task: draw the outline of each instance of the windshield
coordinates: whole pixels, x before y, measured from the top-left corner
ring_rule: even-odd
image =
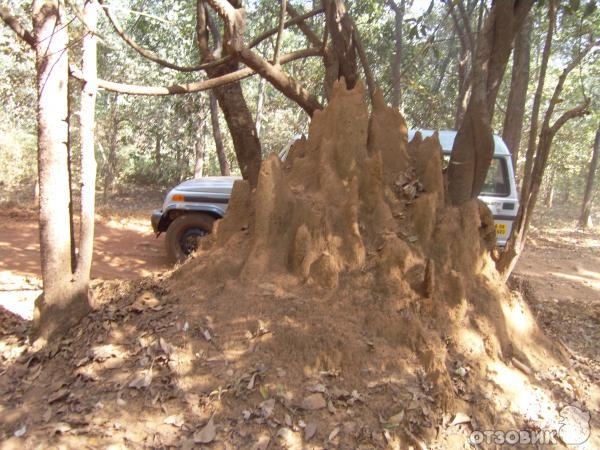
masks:
[[[507,168],[505,159],[500,157],[494,157],[491,162],[481,193],[482,195],[497,196],[508,196],[510,193],[510,187]],[[447,167],[450,157],[450,153],[444,153],[444,168]]]

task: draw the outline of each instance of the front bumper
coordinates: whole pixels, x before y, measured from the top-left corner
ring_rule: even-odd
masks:
[[[151,217],[151,221],[152,227],[155,233],[160,233],[161,231],[159,228],[159,226],[163,216],[163,214],[162,210],[156,210],[152,213]]]

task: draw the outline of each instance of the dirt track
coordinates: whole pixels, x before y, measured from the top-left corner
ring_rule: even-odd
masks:
[[[119,219],[98,217],[96,223],[94,249],[94,262],[91,276],[95,279],[132,279],[165,269],[169,266],[165,255],[163,237],[155,238],[149,222],[149,218],[145,218],[141,217]],[[38,225],[35,216],[29,213],[3,212],[0,216],[0,272],[8,271],[15,275],[35,278],[39,278],[40,274]]]
[[[132,279],[149,275],[170,268],[164,249],[164,236],[156,238],[152,231],[148,217],[143,214],[137,214],[131,217],[97,217],[95,230],[94,259],[92,270],[92,278],[101,280],[118,279]],[[35,214],[31,211],[21,211],[14,210],[0,212],[0,305],[26,318],[31,318],[32,303],[41,291],[38,224]]]

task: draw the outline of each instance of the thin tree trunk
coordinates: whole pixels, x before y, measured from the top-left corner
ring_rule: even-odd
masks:
[[[598,166],[600,153],[600,127],[596,132],[593,149],[592,158],[590,163],[582,205],[581,214],[579,220],[578,227],[582,229],[592,228],[591,214],[593,186],[594,186],[595,177]]]
[[[393,0],[389,2],[395,14],[394,33],[395,45],[392,66],[392,81],[393,85],[392,92],[391,106],[399,110],[401,103],[401,69],[403,54],[403,32],[404,18],[406,7],[406,0],[400,0],[399,5]]]
[[[553,169],[550,176],[549,183],[544,202],[545,207],[550,208],[552,208],[553,204],[555,189],[556,169]]]
[[[220,171],[222,176],[230,176],[230,169],[228,160],[225,151],[221,130],[219,120],[219,112],[217,100],[215,95],[211,90],[210,95],[210,109],[211,121],[217,156],[219,161]]]
[[[195,177],[197,179],[203,177],[204,161],[205,152],[204,137],[204,118],[201,110],[198,116],[196,132],[195,153],[194,179]]]
[[[261,77],[258,84],[258,91],[256,111],[256,116],[255,125],[256,129],[257,137],[260,138],[262,113],[264,104],[265,91],[266,85],[266,79]]]
[[[69,233],[69,194],[67,150],[68,132],[67,123],[68,107],[67,94],[68,72],[68,33],[63,12],[58,1],[35,0],[32,7],[35,42],[38,102],[37,109],[38,131],[38,163],[40,190],[40,205],[39,210],[41,265],[44,293],[36,302],[32,332],[33,337],[45,340],[68,329],[80,320],[90,309],[86,293],[79,292],[73,284],[70,263],[71,243]]]
[[[95,212],[96,163],[95,154],[95,107],[97,90],[95,80],[97,76],[97,56],[96,37],[93,32],[86,34],[82,42],[82,70],[87,81],[83,86],[81,94],[80,126],[81,142],[81,201],[79,251],[75,274],[75,279],[79,289],[87,291],[90,279],[93,251]],[[87,27],[94,27],[91,31],[95,31],[98,7],[96,0],[87,0],[84,5],[83,16]]]
[[[543,92],[548,64],[551,52],[554,30],[556,22],[555,0],[550,0],[548,7],[549,8],[548,19],[548,29],[545,38],[536,91],[534,95],[531,115],[530,126],[525,164],[523,171],[521,187],[521,196],[525,197],[529,190],[529,186],[536,147],[536,141],[538,136],[539,118]]]
[[[523,125],[529,77],[529,72],[531,28],[531,20],[528,19],[517,36],[513,56],[513,63],[510,90],[503,128],[502,136],[511,153],[514,168],[516,171]]]
[[[118,134],[120,121],[118,111],[118,95],[115,95],[112,101],[111,124],[108,149],[104,166],[103,183],[103,202],[107,203],[110,195],[112,192],[114,178],[114,174],[116,167],[116,156],[118,141]]]
[[[154,152],[156,165],[160,168],[162,161],[161,146],[161,142],[162,138],[160,132],[157,132],[157,134],[155,138],[155,150]]]

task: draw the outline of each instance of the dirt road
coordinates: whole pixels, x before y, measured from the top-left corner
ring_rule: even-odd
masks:
[[[126,217],[108,217],[98,216],[96,221],[92,278],[97,279],[131,279],[149,275],[170,268],[164,249],[164,235],[157,239],[153,234],[148,217],[142,214]],[[26,318],[30,318],[32,300],[36,298],[41,290],[38,224],[34,212],[28,211],[11,210],[0,212],[0,305]]]

